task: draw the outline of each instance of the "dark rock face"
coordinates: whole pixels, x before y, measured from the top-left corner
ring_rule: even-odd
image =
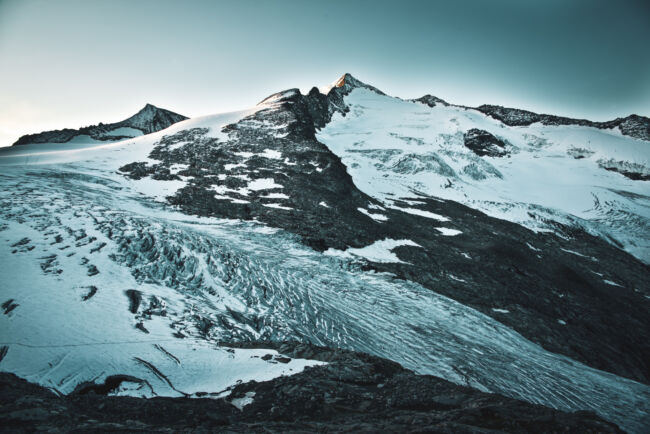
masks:
[[[576,125],[592,127],[602,129],[612,129],[618,127],[622,134],[642,140],[650,141],[650,118],[634,115],[605,122],[597,122],[581,119],[576,119],[544,114],[539,114],[524,110],[493,105],[481,105],[475,109],[510,126],[525,126],[539,122],[545,125]]]
[[[120,168],[128,177],[163,176],[174,163],[188,166],[177,174],[193,178],[168,201],[190,214],[260,221],[296,234],[307,245],[318,251],[364,247],[382,239],[412,240],[420,246],[404,246],[393,250],[404,263],[366,263],[366,269],[393,273],[397,278],[411,280],[493,317],[550,351],[566,355],[593,367],[646,383],[650,382],[650,348],[648,341],[650,318],[647,314],[650,269],[635,258],[600,239],[579,230],[556,224],[557,230],[563,237],[531,231],[513,223],[493,218],[455,202],[416,196],[402,199],[419,200],[422,205],[394,202],[397,206],[431,212],[449,217],[452,224],[387,208],[357,189],[339,158],[315,138],[316,123],[340,108],[341,95],[359,82],[348,78],[346,82],[323,96],[312,91],[305,97],[295,89],[272,95],[273,105],[224,128],[229,137],[226,142],[211,138],[201,129],[186,130],[164,138],[155,146],[149,157],[160,162],[154,165],[138,162]],[[487,137],[479,131],[476,136],[480,153],[484,139],[496,153],[504,147],[497,137]],[[435,227],[451,227],[463,233],[457,236],[442,236]],[[373,219],[359,210],[377,209],[386,221]],[[250,189],[248,184],[263,181],[270,185],[262,190]],[[602,275],[622,284],[614,292]],[[451,269],[456,279],[448,277]]]
[[[136,129],[142,131],[143,134],[147,134],[165,129],[177,122],[187,119],[187,117],[148,104],[133,116],[120,122],[108,124],[99,123],[101,124],[75,129],[66,129],[42,132],[35,134],[31,134],[20,137],[12,146],[20,145],[42,143],[65,143],[80,135],[87,135],[96,140],[107,141],[114,141],[134,137],[131,135],[120,134],[116,135],[110,132],[119,128],[127,127]]]
[[[413,101],[422,103],[429,106],[430,107],[434,107],[438,105],[446,106],[450,106],[451,105],[444,100],[435,96],[427,94],[420,98],[413,100]]]
[[[479,156],[499,157],[503,157],[507,155],[507,152],[505,148],[505,143],[487,131],[476,129],[469,129],[464,135],[464,145]]]
[[[647,181],[650,180],[650,171],[642,164],[621,161],[609,160],[600,160],[598,163],[600,167],[606,170],[616,172],[630,179],[635,180]]]
[[[619,118],[618,122],[618,126],[622,134],[633,137],[648,141],[650,141],[650,119],[646,117],[635,115],[631,115],[625,118]]]
[[[11,374],[0,374],[0,421],[5,432],[62,431],[112,431],[166,432],[173,431],[283,432],[522,432],[587,432],[612,433],[621,432],[617,427],[588,412],[567,413],[456,385],[435,377],[416,375],[393,362],[363,354],[299,344],[278,344],[261,343],[246,345],[264,348],[275,347],[285,356],[278,358],[305,357],[327,361],[326,365],[306,368],[303,373],[259,383],[254,381],[236,386],[226,399],[159,398],[147,399],[105,396],[125,381],[140,382],[137,378],[117,375],[107,378],[103,384],[83,384],[72,395],[59,397],[44,388],[27,382]]]

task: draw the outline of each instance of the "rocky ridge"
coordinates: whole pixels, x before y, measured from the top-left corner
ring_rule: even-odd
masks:
[[[139,112],[125,120],[119,122],[106,124],[100,123],[95,125],[74,129],[67,128],[60,130],[47,131],[35,134],[30,134],[20,137],[12,146],[45,143],[65,143],[79,136],[87,136],[94,140],[105,141],[117,141],[131,138],[135,136],[133,132],[128,132],[128,129],[138,130],[143,134],[148,134],[165,129],[177,122],[179,122],[188,118],[165,109],[159,108],[150,104],[146,104]]]

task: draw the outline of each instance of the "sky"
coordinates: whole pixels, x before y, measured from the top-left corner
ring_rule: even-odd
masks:
[[[487,103],[594,120],[606,120],[634,113],[650,117],[650,1],[570,0],[521,1],[517,0],[392,1],[226,0],[108,0],[0,0],[0,146],[10,145],[22,134],[60,128],[114,122],[127,118],[148,103],[191,117],[250,107],[275,91],[296,87],[306,92],[313,86],[325,86],[347,72],[389,94],[412,99],[430,93],[453,103],[474,106]]]

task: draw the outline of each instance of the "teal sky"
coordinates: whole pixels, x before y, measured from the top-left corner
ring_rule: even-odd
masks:
[[[191,117],[249,107],[275,91],[298,86],[305,92],[314,85],[327,85],[346,71],[392,95],[410,98],[430,93],[454,103],[470,105],[492,103],[601,121],[634,113],[650,116],[650,1],[546,0],[537,2],[516,0],[394,1],[301,1],[181,1],[149,0],[74,1],[0,0],[0,146],[10,144],[24,133],[122,120],[134,113],[148,102]]]

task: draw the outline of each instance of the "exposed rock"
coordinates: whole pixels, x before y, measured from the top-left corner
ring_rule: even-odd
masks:
[[[427,105],[430,107],[434,107],[438,105],[446,106],[450,106],[450,104],[444,100],[435,96],[428,94],[421,97],[412,101],[414,101],[422,103]]]
[[[142,300],[142,294],[139,290],[130,289],[125,291],[125,293],[128,297],[130,306],[129,307],[129,311],[134,314],[137,313]]]
[[[464,145],[479,156],[499,157],[503,157],[507,155],[507,151],[505,148],[505,143],[490,133],[486,131],[478,129],[469,129],[464,135]]]
[[[500,121],[509,126],[526,126],[537,122],[547,125],[576,125],[592,127],[602,129],[612,129],[618,127],[622,134],[646,141],[650,141],[650,118],[633,114],[624,118],[618,118],[610,121],[602,122],[596,122],[583,119],[577,119],[545,114],[539,114],[525,110],[494,105],[481,105],[475,109],[480,111],[491,117]]]

